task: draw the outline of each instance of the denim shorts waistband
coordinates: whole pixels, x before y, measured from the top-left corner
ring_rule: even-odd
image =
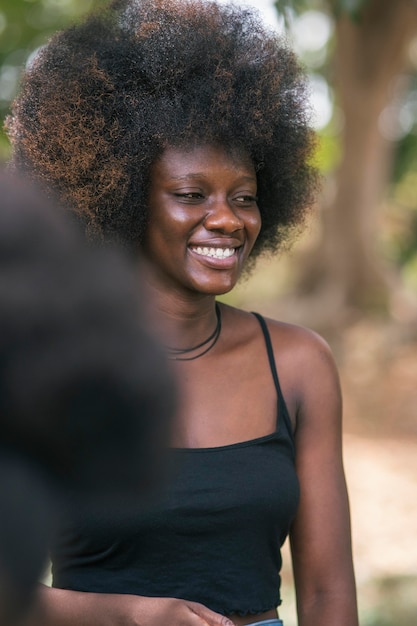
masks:
[[[259,622],[252,622],[246,625],[249,626],[284,626],[284,622],[280,619],[276,618],[278,619],[266,619],[262,620]]]

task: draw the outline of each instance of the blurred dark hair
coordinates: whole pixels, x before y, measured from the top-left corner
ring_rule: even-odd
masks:
[[[116,508],[136,501],[158,477],[160,451],[169,436],[169,425],[175,401],[173,382],[162,352],[143,329],[137,275],[124,256],[115,250],[89,248],[77,227],[67,219],[64,212],[46,202],[39,192],[21,180],[0,174],[0,506],[2,510],[0,524],[0,581],[9,572],[15,588],[24,598],[34,583],[45,558],[49,524],[45,522],[51,512],[43,508],[49,488],[56,494],[80,497],[80,502],[92,500]]]

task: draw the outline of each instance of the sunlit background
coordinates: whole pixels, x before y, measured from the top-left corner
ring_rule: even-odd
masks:
[[[312,119],[320,139],[317,161],[323,176],[323,189],[314,215],[291,252],[278,258],[261,260],[250,278],[243,282],[226,299],[231,303],[275,317],[312,326],[326,336],[334,351],[340,368],[345,400],[345,458],[351,498],[354,548],[362,626],[415,626],[417,613],[417,341],[417,4],[411,0],[280,0],[275,3],[266,0],[241,0],[240,4],[254,4],[269,25],[279,33],[285,33],[306,68],[311,86]],[[103,3],[90,0],[0,0],[0,114],[3,119],[17,90],[21,71],[52,32]],[[286,626],[296,626],[289,552],[285,547],[283,616]],[[6,161],[10,150],[4,135],[0,134],[0,160]]]

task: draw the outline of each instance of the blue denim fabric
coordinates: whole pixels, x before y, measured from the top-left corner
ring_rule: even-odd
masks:
[[[266,619],[262,620],[259,622],[252,622],[251,624],[247,624],[247,626],[284,626],[284,622],[280,619],[276,618],[278,619]]]

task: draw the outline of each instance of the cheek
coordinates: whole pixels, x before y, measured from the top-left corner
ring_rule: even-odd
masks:
[[[152,213],[148,225],[147,231],[149,239],[156,239],[165,238],[172,241],[175,237],[176,231],[181,230],[182,219],[180,215],[173,213],[168,207],[157,207]]]
[[[155,212],[153,222],[154,220],[155,227],[166,232],[171,232],[175,230],[182,232],[194,222],[191,214],[184,207],[173,205],[167,205]]]
[[[248,227],[254,240],[255,241],[259,234],[261,229],[262,223],[260,212],[258,211],[257,213],[253,215]]]

